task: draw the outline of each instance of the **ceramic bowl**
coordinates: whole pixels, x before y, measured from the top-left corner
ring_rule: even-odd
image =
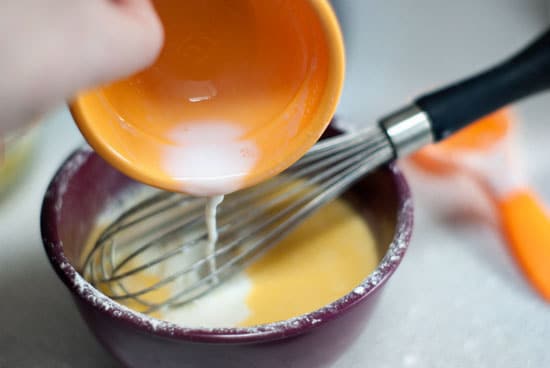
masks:
[[[217,0],[203,1],[153,0],[154,5],[164,28],[164,46],[154,64],[137,74],[122,80],[79,93],[70,104],[72,115],[83,136],[98,153],[117,169],[136,180],[162,189],[200,195],[222,194],[254,185],[282,171],[299,159],[321,136],[335,112],[342,92],[345,72],[344,43],[337,18],[328,0],[274,1],[237,1]],[[197,156],[205,160],[196,164]],[[186,157],[194,157],[188,163]]]
[[[83,279],[79,273],[81,254],[94,223],[106,206],[116,200],[120,193],[138,184],[114,169],[90,149],[83,147],[70,156],[56,174],[45,195],[41,216],[42,235],[46,253],[54,270],[70,292],[84,320],[101,343],[125,366],[149,368],[216,367],[319,367],[330,366],[368,325],[368,320],[386,282],[397,268],[408,246],[412,230],[413,212],[408,185],[398,168],[393,165],[378,170],[351,188],[355,203],[370,224],[383,256],[377,268],[354,290],[340,299],[316,311],[286,321],[249,328],[234,328],[212,329],[188,328],[157,320],[132,311],[106,297]]]

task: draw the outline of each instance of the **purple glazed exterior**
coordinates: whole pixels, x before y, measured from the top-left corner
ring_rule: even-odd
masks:
[[[337,359],[364,328],[380,294],[381,288],[399,265],[410,240],[413,221],[413,211],[409,188],[400,171],[393,164],[376,173],[379,188],[385,192],[372,198],[385,197],[380,203],[394,203],[392,208],[382,212],[394,221],[384,256],[377,269],[349,294],[322,309],[284,322],[265,325],[256,328],[190,329],[154,319],[134,312],[112,301],[96,290],[81,277],[74,266],[90,229],[106,203],[116,198],[116,193],[135,183],[112,168],[94,153],[85,148],[77,151],[63,164],[51,183],[44,198],[41,217],[42,236],[47,255],[55,271],[70,291],[81,314],[91,330],[109,351],[127,367],[159,368],[184,367],[328,367]]]

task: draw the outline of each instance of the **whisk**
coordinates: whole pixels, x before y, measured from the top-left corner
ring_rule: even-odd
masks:
[[[141,312],[150,313],[187,303],[202,295],[243,268],[248,263],[284,236],[319,207],[345,192],[350,186],[375,168],[413,152],[427,144],[438,141],[479,118],[505,105],[550,87],[550,32],[546,32],[528,47],[512,58],[478,75],[421,97],[413,103],[381,120],[379,124],[360,131],[345,134],[320,141],[299,161],[281,174],[257,186],[228,195],[218,210],[218,241],[214,252],[208,253],[205,249],[208,233],[204,220],[205,199],[165,192],[156,191],[130,208],[109,225],[96,240],[83,265],[83,273],[88,280],[111,298],[131,305]]]

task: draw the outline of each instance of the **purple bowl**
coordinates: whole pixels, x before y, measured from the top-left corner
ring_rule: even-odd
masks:
[[[126,366],[147,368],[184,367],[328,367],[337,359],[364,328],[384,284],[397,268],[407,248],[411,235],[413,219],[412,203],[408,186],[400,171],[394,165],[378,170],[353,187],[348,194],[356,197],[355,203],[369,222],[384,257],[374,272],[349,294],[319,310],[282,322],[263,325],[253,328],[232,328],[214,329],[184,328],[172,323],[157,320],[132,311],[106,297],[82,278],[78,272],[83,247],[97,217],[108,204],[116,201],[119,194],[130,186],[139,185],[114,169],[89,149],[83,148],[72,154],[55,175],[45,195],[41,216],[41,230],[46,253],[54,269],[69,290],[82,316],[91,330],[108,350]]]

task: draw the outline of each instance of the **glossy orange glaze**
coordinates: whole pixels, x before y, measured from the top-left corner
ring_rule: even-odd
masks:
[[[186,127],[215,123],[227,124],[237,128],[237,140],[250,142],[256,149],[243,149],[243,156],[254,156],[252,168],[224,174],[238,179],[241,187],[248,186],[278,173],[298,159],[318,139],[334,112],[342,88],[344,67],[343,44],[336,19],[326,0],[203,0],[199,1],[155,0],[155,5],[165,28],[166,42],[159,58],[152,67],[127,79],[81,94],[72,105],[72,111],[83,134],[93,147],[113,165],[130,176],[143,182],[170,190],[185,191],[185,175],[177,177],[166,169],[163,157],[170,148],[187,144],[184,139]],[[211,143],[206,136],[205,144],[218,144],[219,138]]]

